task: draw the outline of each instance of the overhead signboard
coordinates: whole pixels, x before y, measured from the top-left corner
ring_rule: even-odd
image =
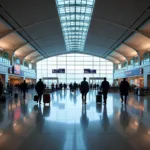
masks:
[[[89,74],[96,74],[96,70],[94,69],[84,69],[84,73]]]
[[[52,73],[65,73],[65,69],[63,68],[59,68],[61,69],[52,69]]]
[[[114,78],[116,79],[123,78],[131,77],[135,76],[139,76],[143,75],[143,68],[139,68],[135,69],[123,72],[114,74]]]

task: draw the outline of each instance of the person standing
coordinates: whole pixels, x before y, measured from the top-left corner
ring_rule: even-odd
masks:
[[[23,98],[26,98],[27,86],[27,84],[25,80],[24,80],[21,86],[22,86],[23,96]]]
[[[35,87],[35,88],[38,95],[39,102],[41,105],[41,101],[44,90],[45,90],[45,86],[41,79],[40,78]]]
[[[128,81],[127,83],[126,78],[124,78],[122,82],[121,80],[120,87],[120,93],[122,102],[121,100],[122,104],[124,102],[126,105],[127,99],[127,98],[129,91],[130,87]],[[124,95],[124,99],[123,97]]]
[[[104,80],[101,85],[100,90],[102,90],[103,97],[104,103],[105,105],[107,102],[107,97],[108,91],[110,87],[109,83],[106,78],[105,76]]]
[[[3,92],[3,84],[1,80],[1,77],[0,80],[0,98],[2,96]]]
[[[82,102],[86,104],[86,96],[89,91],[89,86],[88,82],[87,82],[85,77],[84,77],[82,82],[81,83],[80,87],[80,91],[82,95]]]

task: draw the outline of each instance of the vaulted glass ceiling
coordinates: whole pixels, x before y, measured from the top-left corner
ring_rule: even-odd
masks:
[[[84,49],[85,44],[88,31],[94,6],[95,0],[56,0],[56,2],[60,19],[64,37],[67,51],[83,51]]]

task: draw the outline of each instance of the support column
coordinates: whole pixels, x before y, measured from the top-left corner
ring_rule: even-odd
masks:
[[[133,57],[127,57],[126,60],[127,58],[126,62],[127,60],[127,69],[129,69],[130,61],[132,58]]]
[[[142,62],[144,54],[146,51],[139,51],[138,54],[138,65],[142,65]]]
[[[8,78],[9,80],[9,76],[7,72],[5,75],[5,87],[9,81]]]

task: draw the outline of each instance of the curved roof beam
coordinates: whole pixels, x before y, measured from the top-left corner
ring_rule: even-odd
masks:
[[[29,56],[36,52],[38,53],[38,51],[34,51],[30,53],[24,57],[24,60]],[[41,54],[41,56],[42,56],[42,55]]]
[[[130,48],[132,48],[134,50],[138,53],[140,52],[136,49],[132,47],[128,44],[123,42],[122,44],[123,44],[129,47]]]
[[[108,57],[104,58],[114,63],[115,64],[120,64],[120,62],[114,58],[110,56],[106,56]]]
[[[45,58],[42,56],[37,56],[37,57],[33,59],[29,62],[34,63],[35,63]]]
[[[1,37],[0,36],[0,40],[5,37],[14,32],[20,31],[31,27],[35,25],[41,24],[46,22],[50,20],[60,19],[58,17],[56,18],[52,18],[39,22],[37,22],[33,24],[31,24],[27,26],[17,29],[10,31],[12,32],[7,33]]]
[[[114,51],[109,55],[112,56],[113,55],[113,57],[115,57],[116,59],[117,60],[121,62],[123,62],[127,60],[125,56],[116,51]],[[114,56],[115,55],[115,52],[117,54],[117,53],[122,56],[121,57],[125,58],[125,60],[121,60],[121,59],[119,59],[117,56]],[[114,55],[113,55],[114,52]],[[119,59],[119,60],[118,59]]]
[[[123,63],[122,62],[113,56],[109,55],[108,57],[110,57],[119,62],[119,63]]]
[[[127,61],[128,57],[123,55],[122,53],[117,51],[112,51],[115,52],[116,52],[126,58]]]
[[[118,62],[122,63],[123,62],[114,56],[110,55],[109,56],[111,57],[118,61]]]
[[[137,30],[124,26],[115,22],[110,21],[102,18],[91,18],[93,19],[102,21],[107,23],[112,24],[121,28],[132,31],[132,32],[136,32],[139,33],[148,38],[150,38],[148,35],[146,35],[143,33]]]

